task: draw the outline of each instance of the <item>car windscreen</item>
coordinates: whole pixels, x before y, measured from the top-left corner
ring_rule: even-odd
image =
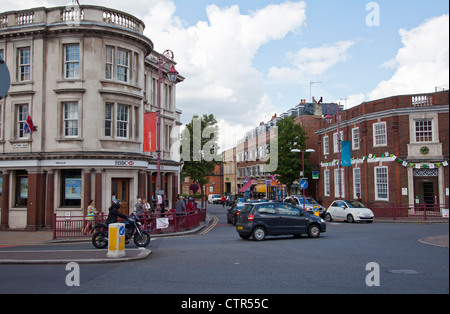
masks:
[[[361,203],[358,201],[352,200],[350,201],[346,201],[349,207],[352,208],[365,208],[365,206]]]

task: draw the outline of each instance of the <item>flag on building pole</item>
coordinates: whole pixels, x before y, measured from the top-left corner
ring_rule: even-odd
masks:
[[[30,116],[31,115],[28,115],[24,128],[24,133],[27,134],[32,132],[35,131],[35,128],[32,120]]]
[[[351,159],[350,155],[351,147],[351,142],[349,141],[341,141],[341,162],[342,166],[351,166]]]

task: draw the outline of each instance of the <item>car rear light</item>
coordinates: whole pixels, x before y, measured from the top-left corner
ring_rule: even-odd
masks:
[[[254,215],[248,215],[248,221],[252,221],[254,219]]]

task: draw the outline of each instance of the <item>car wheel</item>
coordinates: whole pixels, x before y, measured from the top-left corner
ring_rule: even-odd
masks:
[[[311,238],[318,238],[320,235],[320,229],[318,225],[314,224],[312,226],[311,224],[309,228],[308,229],[308,236]]]
[[[355,221],[352,215],[350,214],[348,215],[347,216],[347,222],[352,223],[356,222]]]
[[[261,241],[265,239],[266,235],[266,230],[264,228],[260,227],[257,227],[253,230],[252,234],[252,238],[257,241]]]
[[[333,220],[331,214],[329,213],[327,213],[325,217],[325,218],[327,222],[331,222]]]

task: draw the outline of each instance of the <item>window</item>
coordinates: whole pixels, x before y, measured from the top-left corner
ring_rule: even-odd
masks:
[[[324,173],[324,193],[326,196],[330,196],[330,170],[325,170]]]
[[[129,66],[130,68],[129,59],[129,51],[122,49],[118,48],[117,51],[117,80],[124,82],[128,82],[129,76]]]
[[[431,119],[422,119],[418,120],[415,120],[415,136],[416,142],[420,143],[423,142],[432,142],[433,140],[433,120]]]
[[[377,123],[374,123],[373,126],[373,131],[374,137],[373,142],[374,140],[374,146],[383,146],[387,145],[387,137],[386,122],[381,122]]]
[[[117,137],[123,138],[127,138],[128,136],[129,114],[128,106],[122,105],[118,105],[117,110],[118,110],[117,115]]]
[[[260,206],[258,212],[259,210],[259,214],[276,214],[276,211],[274,207],[274,204],[268,204],[266,205]]]
[[[337,132],[333,134],[334,153],[338,153],[339,151],[339,147],[338,134]],[[343,131],[340,131],[340,138],[341,136],[340,140],[343,141]]]
[[[113,104],[109,103],[106,103],[105,108],[105,136],[110,137],[112,136],[113,110]]]
[[[61,170],[61,206],[81,206],[81,170]]]
[[[383,166],[384,167],[376,167],[374,168],[375,174],[375,199],[378,200],[387,200],[389,199],[388,188],[388,168]]]
[[[26,104],[20,104],[22,105],[17,105],[17,138],[21,139],[25,138],[29,137],[25,133],[24,131],[27,118],[28,114],[28,105]]]
[[[15,206],[18,207],[26,207],[27,205],[28,193],[28,176],[26,171],[24,170],[18,170],[20,171],[16,171],[16,179],[15,200]]]
[[[64,56],[64,77],[67,78],[78,78],[79,76],[79,66],[80,58],[79,45],[77,44],[71,44],[69,45],[65,45],[64,48],[65,53]]]
[[[63,118],[64,116],[63,123],[63,128],[64,136],[67,137],[77,137],[78,135],[78,103],[76,102],[65,102],[67,103],[63,103]]]
[[[108,79],[112,79],[113,77],[113,70],[114,64],[113,66],[114,58],[114,47],[110,46],[106,46],[106,52],[105,71],[105,78]]]
[[[345,186],[344,181],[345,183],[344,176],[344,169],[341,168],[340,174],[340,178],[339,175],[339,170],[337,169],[334,170],[334,174],[335,190],[334,195],[335,193],[335,197],[344,197],[345,193]],[[340,195],[339,193],[339,182],[340,180],[341,191]]]
[[[352,149],[354,150],[358,150],[360,148],[360,144],[359,129],[358,127],[352,129]]]
[[[278,203],[277,202],[276,206],[280,215],[299,216],[300,214],[300,210],[288,204]]]
[[[19,48],[18,53],[18,70],[19,68],[18,76],[19,74],[18,80],[21,81],[29,81],[31,78],[31,51],[30,47],[26,47],[24,48]]]
[[[361,197],[361,181],[360,168],[353,168],[353,184],[354,198],[357,198]]]
[[[328,136],[324,136],[323,141],[323,143],[324,155],[328,155],[329,153],[329,138]]]

